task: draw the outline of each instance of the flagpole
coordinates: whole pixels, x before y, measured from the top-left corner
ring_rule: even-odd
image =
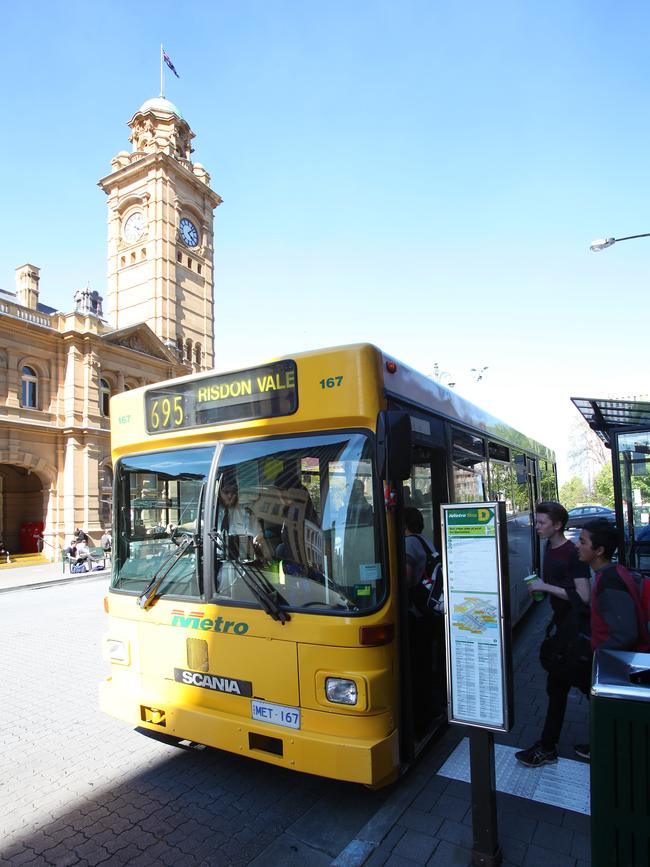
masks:
[[[160,49],[160,97],[162,98],[164,97],[163,76],[163,45],[161,42]]]

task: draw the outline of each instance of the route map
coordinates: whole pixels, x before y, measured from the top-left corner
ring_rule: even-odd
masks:
[[[478,635],[482,634],[488,630],[498,628],[498,608],[494,601],[476,596],[466,596],[461,604],[453,604],[452,627]]]

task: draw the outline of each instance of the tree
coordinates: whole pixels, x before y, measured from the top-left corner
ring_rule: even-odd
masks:
[[[584,483],[579,476],[574,476],[561,486],[559,492],[560,500],[564,507],[568,510],[585,501],[588,497],[588,493]]]
[[[614,490],[612,468],[611,461],[607,461],[599,470],[594,480],[594,494],[598,503],[614,509]]]

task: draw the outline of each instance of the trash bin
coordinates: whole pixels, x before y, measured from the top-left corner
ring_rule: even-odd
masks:
[[[650,867],[650,653],[601,650],[595,653],[591,695],[591,825],[592,867]]]

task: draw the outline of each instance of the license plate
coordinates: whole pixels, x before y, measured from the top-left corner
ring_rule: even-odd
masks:
[[[300,710],[296,708],[267,702],[258,700],[252,700],[251,705],[251,713],[254,720],[297,729],[300,729]]]

